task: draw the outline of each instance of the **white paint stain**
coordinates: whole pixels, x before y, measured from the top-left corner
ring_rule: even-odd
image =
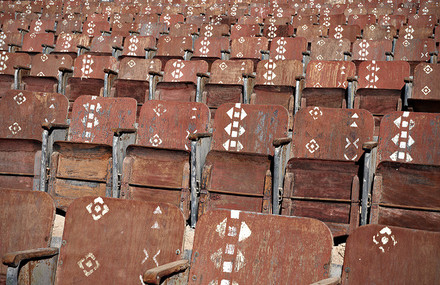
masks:
[[[157,257],[160,253],[160,250],[158,250],[158,251],[153,257],[153,261],[155,262],[156,266],[159,266],[157,259]]]
[[[244,221],[241,224],[241,226],[239,236],[239,242],[244,240],[250,237],[252,233],[250,229]]]
[[[220,237],[223,238],[225,236],[226,226],[227,219],[226,217],[223,221],[216,226],[216,232],[218,232]]]

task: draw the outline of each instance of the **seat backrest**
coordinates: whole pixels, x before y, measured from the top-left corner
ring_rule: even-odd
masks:
[[[185,18],[184,19],[184,15],[180,14],[172,14],[166,13],[164,12],[160,17],[159,22],[165,23],[167,26],[168,27],[169,27],[177,23],[183,23]]]
[[[285,37],[277,37],[272,40],[270,47],[270,58],[276,60],[283,60],[287,59],[302,60],[303,56],[303,52],[307,51],[307,39],[302,37],[289,38]]]
[[[209,83],[218,84],[236,84],[243,85],[243,75],[244,73],[248,74],[253,72],[253,62],[250,60],[217,60],[212,63],[211,69],[211,75]]]
[[[90,38],[86,35],[79,34],[63,33],[59,35],[57,39],[56,44],[54,51],[57,52],[68,52],[77,53],[78,48],[76,47],[79,45],[83,46],[88,47],[90,42]]]
[[[0,130],[0,138],[31,139],[41,141],[43,129],[42,128],[43,123],[65,124],[67,119],[68,105],[68,101],[65,96],[57,93],[52,93],[34,92],[22,90],[8,90],[3,96],[0,102],[0,119],[2,123]]]
[[[32,67],[29,75],[34,76],[51,77],[58,78],[59,68],[63,67],[65,68],[72,69],[73,61],[71,57],[57,54],[39,54],[32,57],[31,65]]]
[[[193,57],[215,57],[220,59],[222,51],[229,51],[229,39],[225,37],[215,37],[201,37],[197,38],[194,44],[194,50]]]
[[[384,116],[381,121],[379,138],[378,153],[378,162],[386,161],[403,162],[415,164],[432,165],[440,165],[440,138],[438,134],[440,130],[440,115],[436,114],[412,112],[394,112]]]
[[[224,284],[309,284],[328,277],[327,267],[330,261],[332,244],[332,234],[325,224],[315,219],[268,215],[256,213],[231,210],[213,210],[203,214],[197,224],[193,249],[194,257],[190,272],[193,284],[219,284],[220,280]]]
[[[311,107],[307,107],[299,110],[295,115],[291,152],[291,157],[300,158],[311,158],[325,160],[354,161],[358,161],[361,157],[363,153],[362,147],[363,143],[373,140],[374,124],[374,120],[372,114],[365,110],[359,109],[346,109]]]
[[[372,14],[367,14],[369,15],[350,15],[348,18],[348,25],[358,25],[363,31],[367,25],[374,24],[376,23],[376,16]]]
[[[328,28],[324,26],[313,25],[309,25],[305,24],[298,27],[296,32],[296,36],[298,37],[302,37],[306,38],[308,42],[312,42],[315,38],[322,36],[327,36],[328,34]]]
[[[412,90],[412,99],[435,100],[440,100],[440,80],[436,80],[440,77],[440,69],[439,64],[421,63],[416,66],[414,73],[414,82]]]
[[[433,28],[424,26],[424,27],[419,26],[405,25],[407,26],[402,26],[399,32],[399,38],[408,39],[427,39],[431,37],[432,37],[433,32]]]
[[[236,58],[262,59],[261,50],[268,50],[269,42],[267,38],[263,37],[241,37],[232,39],[231,48],[231,59]]]
[[[117,70],[117,61],[115,57],[109,56],[98,56],[86,54],[87,55],[82,55],[76,58],[74,62],[74,68],[73,77],[81,78],[86,79],[91,78],[96,79],[100,79],[104,80],[105,74],[104,69]]]
[[[404,79],[410,76],[410,67],[408,63],[403,61],[366,61],[362,62],[359,66],[358,73],[359,76],[358,81],[358,88],[367,88],[388,89],[392,89],[399,90],[403,88],[405,84]]]
[[[311,46],[311,60],[336,60],[340,61],[344,60],[344,52],[349,52],[351,47],[350,40],[343,38],[339,39],[331,38],[317,38],[312,41]]]
[[[7,51],[9,48],[9,44],[17,45],[21,45],[22,40],[22,36],[21,33],[17,32],[2,32],[4,31],[0,32],[0,50],[2,50]]]
[[[257,68],[256,85],[265,85],[288,86],[296,86],[295,76],[301,76],[303,72],[303,66],[300,60],[275,60],[269,59],[271,60],[263,60],[258,63]]]
[[[289,24],[280,24],[268,23],[270,24],[266,24],[263,30],[263,36],[266,37],[271,40],[277,37],[288,37],[293,35],[294,33],[294,27]]]
[[[334,14],[330,15],[324,15],[319,19],[320,21],[320,25],[322,25],[328,28],[332,26],[344,25],[346,21],[346,18],[344,14]]]
[[[221,105],[217,110],[215,116],[213,140],[211,147],[212,150],[253,153],[272,155],[274,151],[273,140],[277,138],[286,137],[288,128],[288,112],[284,107],[277,105],[252,105],[236,103],[237,104],[229,103]]]
[[[133,56],[144,57],[146,53],[145,48],[151,48],[155,47],[156,41],[156,39],[152,36],[129,36],[125,38],[124,44],[123,55],[129,56]]]
[[[113,36],[115,35],[109,36],[104,36],[100,36],[94,37],[91,42],[90,49],[91,52],[104,53],[111,53],[113,49],[114,46],[118,47],[122,47],[123,37],[121,36]]]
[[[81,20],[75,19],[70,19],[65,17],[62,21],[58,21],[57,26],[56,34],[68,33],[72,33],[74,31],[81,31],[82,24]]]
[[[104,31],[110,31],[110,23],[106,21],[104,21],[86,20],[83,24],[83,34],[87,34],[90,37],[97,37],[101,35],[103,30]]]
[[[177,23],[171,26],[170,25],[169,35],[172,36],[191,36],[198,33],[198,29],[197,25],[193,24],[181,23]]]
[[[48,30],[54,30],[55,28],[55,20],[47,20],[37,19],[39,20],[35,20],[31,23],[29,32],[32,33],[45,33],[47,29]]]
[[[137,58],[125,57],[120,60],[119,64],[119,68],[118,79],[139,80],[148,81],[150,76],[149,71],[160,72],[162,64],[159,59],[153,59]]]
[[[140,30],[140,36],[153,36],[154,38],[158,38],[160,37],[160,33],[168,31],[167,30],[167,25],[164,23],[160,23],[151,22],[147,23],[143,23]]]
[[[436,51],[436,47],[435,44],[434,39],[398,39],[395,45],[395,49],[394,60],[417,61],[426,61],[430,60],[430,53]]]
[[[390,25],[386,26],[382,26],[375,24],[370,24],[372,25],[367,25],[363,30],[363,39],[370,40],[382,40],[384,39],[389,40],[393,40],[393,38],[397,35],[397,31],[395,27]]]
[[[229,34],[229,26],[225,24],[213,25],[215,24],[210,23],[208,24],[203,24],[200,29],[200,33],[201,37],[221,37],[224,35],[225,35]]]
[[[42,44],[53,45],[54,43],[54,35],[51,33],[29,33],[24,35],[23,40],[22,51],[31,52],[40,52],[40,54],[43,50]]]
[[[386,52],[392,52],[392,40],[367,40],[359,39],[354,42],[352,49],[353,49],[352,55],[353,53],[352,60],[369,60],[386,61],[387,57]]]
[[[197,73],[208,73],[208,63],[202,60],[186,61],[179,59],[172,59],[166,62],[164,72],[163,81],[168,82],[191,82],[197,85]]]
[[[0,254],[2,257],[7,253],[11,252],[48,247],[50,244],[53,223],[55,216],[55,206],[53,201],[50,196],[46,193],[38,191],[29,191],[0,189],[0,241],[1,239]],[[0,266],[0,275],[6,275],[7,267],[2,263]]]
[[[230,38],[233,39],[237,39],[243,37],[254,37],[260,35],[261,29],[259,25],[257,24],[252,24],[244,25],[236,24],[231,26],[231,33]]]
[[[438,21],[439,16],[434,14],[429,14],[423,15],[415,14],[417,15],[412,15],[408,17],[408,25],[419,27],[427,27],[431,28],[431,29],[435,27]]]
[[[205,133],[209,132],[210,114],[208,107],[204,103],[170,101],[148,100],[142,107],[139,118],[139,127],[137,133],[137,138],[136,143],[143,146],[164,148],[169,149],[190,150],[190,143],[188,136],[194,133]]]
[[[354,62],[342,61],[312,61],[307,65],[306,72],[306,88],[310,87],[327,88],[347,88],[347,78],[352,77],[355,75],[356,68]]]
[[[136,118],[136,113],[137,103],[135,99],[131,98],[115,98],[92,96],[84,95],[77,98],[73,104],[72,117],[69,129],[69,141],[74,142],[88,142],[92,143],[112,145],[114,132],[117,129],[133,129]]]
[[[357,229],[348,237],[347,242],[344,260],[344,266],[342,270],[342,284],[357,284],[361,283],[370,284],[402,284],[406,283],[411,284],[435,284],[440,282],[438,271],[440,265],[440,261],[439,257],[440,253],[440,233],[427,231],[416,230],[397,227],[380,225],[366,225]],[[401,264],[401,266],[394,266],[397,264]],[[365,266],[366,261],[369,265]]]
[[[159,38],[157,45],[157,56],[179,56],[183,57],[185,53],[185,50],[192,50],[192,38],[190,37],[179,37],[163,36]]]
[[[0,74],[14,75],[15,70],[13,66],[19,66],[30,67],[31,59],[29,55],[28,54],[18,53],[10,53],[5,51],[1,51],[3,52],[0,52]]]
[[[359,26],[357,25],[339,25],[335,26],[330,26],[329,31],[329,37],[331,38],[340,39],[344,38],[349,40],[349,41],[353,43],[361,34],[361,30]]]
[[[56,284],[69,283],[73,282],[98,284],[105,283],[132,284],[139,283],[143,273],[148,269],[181,259],[185,226],[185,222],[181,211],[171,204],[96,197],[84,197],[75,199],[67,211],[63,239],[65,243],[62,247],[59,258],[56,277]],[[131,266],[123,266],[124,262],[130,262]]]

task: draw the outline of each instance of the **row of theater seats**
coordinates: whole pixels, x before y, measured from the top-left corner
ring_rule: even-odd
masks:
[[[289,113],[284,107],[277,105],[223,104],[217,110],[215,120],[211,119],[209,109],[204,103],[150,100],[143,105],[136,125],[137,105],[135,99],[81,96],[74,101],[70,125],[66,125],[68,101],[63,95],[54,93],[34,93],[27,91],[9,91],[0,102],[2,164],[1,177],[3,187],[8,188],[45,191],[52,195],[59,209],[65,210],[76,197],[91,195],[150,201],[168,202],[181,208],[186,218],[194,228],[198,216],[210,209],[225,208],[258,212],[311,217],[325,221],[335,236],[347,235],[360,224],[375,223],[438,231],[439,140],[438,133],[440,116],[436,114],[408,112],[396,112],[383,116],[378,142],[374,142],[374,117],[367,110],[312,107],[303,108],[294,115],[293,133],[289,135]]]
[[[337,284],[369,284],[408,283],[437,284],[438,278],[440,233],[378,225],[366,225],[354,230],[347,241],[342,277],[331,277],[330,259],[333,242],[331,232],[326,225],[316,219],[268,215],[232,210],[216,210],[205,213],[200,220],[196,229],[192,253],[183,251],[185,223],[182,213],[176,206],[165,203],[89,197],[79,198],[72,203],[67,212],[62,248],[49,247],[55,208],[53,201],[48,194],[36,191],[1,190],[0,194],[1,240],[8,243],[6,247],[0,247],[4,265],[0,266],[0,277],[4,281],[7,266],[7,276],[10,280],[25,276],[35,284],[69,284],[73,283],[90,284],[161,284],[165,281],[186,284]],[[395,264],[405,263],[404,270]]]

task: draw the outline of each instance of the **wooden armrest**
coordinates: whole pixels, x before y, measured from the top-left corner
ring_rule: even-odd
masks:
[[[59,67],[59,68],[58,70],[65,73],[73,73],[73,69],[66,67]]]
[[[260,53],[263,54],[268,54],[271,52],[268,50],[260,50]]]
[[[311,54],[311,52],[309,51],[304,51],[303,50],[302,55],[310,56]]]
[[[164,75],[163,72],[149,71],[149,74],[155,76],[161,76],[162,77]]]
[[[303,75],[299,75],[301,76],[295,76],[295,80],[298,81],[306,79],[305,78],[305,76]]]
[[[28,250],[13,252],[8,253],[3,256],[3,261],[2,259],[3,264],[4,264],[11,267],[17,267],[20,263],[21,261],[30,259],[46,257],[51,257],[58,254],[59,250],[60,249],[52,247],[50,248],[43,248]]]
[[[277,138],[273,140],[273,144],[275,147],[279,147],[283,145],[285,145],[291,142],[292,140],[292,138],[288,137],[285,137],[281,138]]]
[[[44,122],[42,125],[43,129],[49,130],[56,129],[67,129],[69,128],[69,124],[55,123]]]
[[[167,276],[174,273],[180,272],[186,270],[189,266],[189,261],[187,260],[181,260],[173,262],[167,264],[156,267],[145,272],[143,276],[143,281],[148,284],[160,284],[160,281],[162,277]]]
[[[104,69],[104,73],[106,73],[114,75],[118,75],[118,72],[111,69],[105,68]]]
[[[317,282],[310,284],[313,285],[336,285],[341,283],[341,278],[339,277],[332,277],[330,278],[324,279]]]
[[[118,135],[118,136],[122,134],[123,133],[134,133],[138,130],[135,128],[115,128],[117,129],[113,129],[114,134]]]
[[[112,46],[113,49],[121,51],[123,50],[123,48],[119,46]]]
[[[212,137],[212,133],[193,133],[188,136],[188,139],[192,141],[196,141],[200,139],[200,138],[211,137]]]
[[[413,78],[409,77],[405,77],[404,80],[405,83],[412,83],[413,82]]]
[[[77,49],[78,48],[84,49],[90,51],[90,48],[82,45],[77,45]]]
[[[351,76],[347,78],[348,83],[349,82],[358,81],[357,77],[355,76]]]
[[[207,73],[205,73],[199,72],[198,74],[197,72],[197,77],[203,77],[208,78],[211,76]]]
[[[157,48],[155,47],[147,47],[143,49],[146,51],[157,51]]]
[[[374,148],[378,146],[378,142],[372,141],[367,142],[363,143],[362,148],[365,150],[372,150]]]
[[[12,68],[16,69],[29,70],[32,68],[26,66],[16,65]]]
[[[245,78],[255,78],[256,77],[255,74],[251,73],[244,73],[241,75]]]
[[[343,55],[344,54],[345,55],[352,56],[352,53],[348,51],[344,51]]]

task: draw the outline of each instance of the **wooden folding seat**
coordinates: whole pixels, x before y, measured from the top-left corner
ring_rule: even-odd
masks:
[[[370,40],[358,39],[353,43],[352,50],[352,60],[358,67],[361,61],[369,60],[384,61],[392,59],[392,40]]]
[[[111,197],[117,197],[118,193],[117,176],[113,180],[114,174],[118,170],[121,163],[118,158],[117,154],[112,155],[112,146],[114,146],[114,133],[120,130],[133,129],[136,118],[136,100],[129,98],[108,98],[84,95],[77,98],[73,104],[71,120],[68,131],[68,141],[56,141],[53,146],[53,152],[50,157],[48,188],[47,192],[51,194],[58,208],[65,211],[68,205],[76,198],[83,196],[97,195]]]
[[[171,14],[165,13],[161,15],[159,21],[160,23],[164,23],[168,26],[166,27],[170,27],[178,23],[183,23],[184,21],[184,15],[180,14]]]
[[[344,14],[347,18],[351,16],[352,15],[367,15],[368,13],[367,9],[364,7],[348,7],[344,10]]]
[[[237,22],[237,24],[242,25],[257,24],[262,25],[263,23],[263,18],[258,17],[254,17],[247,15],[240,17]]]
[[[329,29],[329,38],[342,39],[342,38],[347,39],[352,43],[359,37],[361,36],[361,30],[359,26],[357,25],[338,25],[336,26],[330,26]]]
[[[55,32],[55,20],[45,20],[39,19],[32,21],[29,31],[31,33],[36,33]]]
[[[271,13],[271,9],[270,7],[260,6],[253,6],[255,7],[251,7],[250,12],[251,13],[249,13],[251,17],[258,17],[263,18],[263,19],[268,17]]]
[[[262,37],[242,37],[237,39],[232,39],[231,46],[231,50],[230,59],[241,59],[239,60],[248,59],[254,62],[255,71],[258,62],[263,58],[264,54],[268,53],[269,46],[269,42],[268,38]]]
[[[68,284],[74,282],[78,282],[82,284],[108,284],[114,282],[120,284],[124,283],[131,284],[139,283],[146,269],[182,259],[185,225],[182,214],[178,208],[166,203],[156,203],[140,201],[128,201],[124,200],[98,197],[85,197],[76,200],[67,211],[63,236],[63,245],[60,249],[56,248],[45,248],[37,250],[29,250],[23,257],[23,252],[9,254],[8,265],[13,266],[13,258],[23,262],[37,254],[42,258],[55,255],[58,260],[56,271],[56,276],[51,276],[57,284]],[[132,264],[121,269],[121,264],[119,260],[130,260]],[[35,282],[50,283],[44,281],[44,275],[34,277]]]
[[[44,262],[34,256],[34,261],[17,262],[12,259],[10,253],[40,248],[46,248],[50,246],[51,237],[55,214],[55,207],[52,199],[48,194],[38,191],[19,191],[2,189],[0,192],[0,226],[2,230],[0,232],[0,239],[2,242],[0,248],[0,255],[3,261],[0,266],[0,284],[14,284],[13,282],[9,283],[11,278],[23,280],[34,280],[39,276],[44,276],[43,283],[49,284],[54,274],[45,268],[44,263],[54,265],[57,260],[44,260]],[[8,268],[9,263],[16,263],[14,267]]]
[[[8,51],[13,52],[18,47],[22,45],[22,34],[18,32],[0,32],[0,51]]]
[[[2,31],[5,32],[19,32],[23,33],[29,30],[30,22],[30,21],[24,19],[20,20],[10,19],[8,21],[4,21],[2,27]]]
[[[294,30],[293,26],[286,24],[282,25],[278,25],[274,24],[270,23],[272,24],[265,25],[263,29],[263,36],[269,39],[270,41],[277,37],[289,37],[293,35],[294,34]]]
[[[23,43],[19,52],[24,52],[33,55],[44,52],[43,51],[43,45],[46,45],[53,46],[55,42],[54,35],[53,33],[29,33],[24,35],[23,39]]]
[[[208,63],[202,60],[185,61],[178,59],[172,59],[166,62],[164,70],[163,80],[158,82],[155,89],[154,99],[159,100],[185,101],[190,102],[200,102],[203,90],[203,86],[205,83],[207,77],[208,67]]]
[[[67,33],[63,33],[57,36],[57,40],[55,46],[45,46],[52,50],[51,54],[61,54],[69,56],[74,60],[78,56],[84,51],[90,48],[90,39],[87,35],[83,34]]]
[[[150,269],[144,274],[143,279],[147,284],[152,284],[158,279],[170,276],[167,272],[182,272],[190,265],[190,270],[182,278],[190,284],[295,284],[310,284],[329,276],[328,266],[331,256],[332,236],[328,228],[322,223],[313,219],[268,215],[230,210],[217,210],[208,212],[202,216],[198,224],[195,233],[192,262],[185,260]],[[292,266],[292,264],[300,264],[304,266]]]
[[[186,37],[184,36],[194,37],[198,36],[198,26],[194,24],[181,23],[177,23],[171,26],[170,27],[168,36],[179,37]]]
[[[200,37],[195,40],[194,46],[194,52],[190,60],[203,60],[208,62],[208,69],[210,72],[212,63],[216,60],[221,59],[226,59],[229,57],[230,51],[229,43],[229,39],[225,37]]]
[[[209,80],[205,85],[202,98],[202,102],[206,103],[211,110],[213,119],[215,116],[216,109],[222,104],[227,103],[248,103],[252,85],[252,73],[254,70],[253,62],[249,60],[240,60],[215,60],[211,67],[211,74]]]
[[[133,23],[134,17],[134,15],[129,13],[114,13],[110,14],[110,22],[112,25],[112,33],[113,31],[113,26],[119,23],[123,24],[124,23]]]
[[[229,26],[225,24],[221,24],[217,25],[210,23],[209,24],[205,24],[201,25],[200,32],[200,36],[203,37],[217,37],[228,36],[229,34]]]
[[[309,217],[318,219],[326,223],[332,231],[334,236],[341,236],[350,234],[360,224],[361,194],[363,169],[370,166],[369,162],[365,162],[365,156],[361,145],[373,139],[374,123],[373,116],[365,110],[353,109],[340,109],[313,107],[306,107],[295,114],[290,159],[287,163],[281,211],[282,215]],[[362,200],[367,201],[367,197],[363,196]],[[366,213],[366,207],[362,210]]]
[[[283,6],[273,7],[272,10],[272,14],[276,17],[281,18],[283,17],[292,18],[292,16],[296,14],[295,8],[290,6],[291,5],[289,5],[282,7]]]
[[[106,35],[103,35],[92,38],[91,42],[90,47],[85,53],[86,54],[101,56],[113,56],[117,58],[120,53],[122,53],[122,44],[124,40],[122,36]]]
[[[289,113],[289,127],[291,130],[293,123],[293,116],[299,108],[300,80],[303,73],[303,66],[300,60],[283,59],[283,60],[271,60],[263,60],[258,63],[255,83],[250,100],[250,104],[280,105],[286,108]]]
[[[399,32],[399,38],[402,39],[425,39],[432,38],[433,32],[433,28],[431,27],[422,27],[407,25],[403,26],[402,26]]]
[[[162,5],[162,11],[161,16],[164,15],[179,15],[184,16],[185,9],[184,5],[174,5],[171,3],[170,3],[166,5]],[[184,22],[183,20],[180,22]],[[176,23],[171,23],[174,24]]]
[[[244,25],[236,24],[231,26],[231,31],[230,38],[231,40],[236,39],[238,39],[242,37],[252,37],[261,36],[261,27],[257,24]]]
[[[201,19],[202,17],[205,18],[206,21],[202,21],[205,22],[209,22],[209,17],[206,17],[205,13],[206,7],[198,5],[189,5],[185,7],[185,12],[183,13],[185,16],[185,22],[188,22],[189,19],[194,19],[198,18]]]
[[[210,117],[209,110],[205,104],[193,102],[184,102],[152,100],[145,103],[142,107],[139,118],[139,126],[137,131],[135,144],[128,146],[126,156],[123,164],[121,190],[121,197],[127,199],[144,200],[170,203],[180,208],[187,220],[190,216],[190,201],[194,201],[189,192],[197,190],[190,190],[194,185],[190,184],[193,176],[200,181],[200,169],[196,170],[194,165],[190,162],[196,160],[196,154],[192,148],[188,136],[197,133],[206,134],[210,127]],[[197,152],[197,157],[203,159],[207,151],[206,146],[202,153]]]
[[[28,72],[31,63],[31,59],[29,55],[24,53],[9,53],[3,50],[0,54],[0,94],[10,89],[18,89],[18,82],[15,81],[15,77],[17,77],[17,80],[21,79],[22,75]],[[19,69],[15,69],[16,66],[20,66],[23,67]]]
[[[376,7],[367,8],[367,14],[371,14],[376,16],[376,18],[380,17],[380,16],[393,14],[394,9],[391,7],[380,7],[376,6]]]
[[[324,37],[328,36],[328,31],[327,27],[318,25],[309,25],[305,24],[298,27],[297,26],[296,33],[296,37],[301,37],[306,38],[308,43],[310,43],[315,39],[319,37]]]
[[[162,7],[160,6],[149,4],[141,4],[140,7],[140,11],[139,9],[138,15],[144,15],[161,14],[162,12]]]
[[[354,90],[353,85],[350,79],[355,76],[356,68],[354,62],[342,61],[312,61],[307,65],[305,87],[301,93],[301,108],[308,106],[316,106],[336,108],[344,108],[352,106],[352,98]]]
[[[358,82],[354,104],[355,108],[365,109],[371,112],[376,117],[376,127],[379,127],[379,122],[382,116],[390,112],[398,110],[402,110],[402,100],[404,97],[404,93],[407,92],[405,85],[405,78],[410,77],[410,72],[409,63],[402,61],[364,61],[359,65],[358,74]]]
[[[437,24],[439,16],[434,14],[424,15],[420,15],[416,14],[418,15],[412,15],[408,17],[408,25],[416,27],[425,27],[434,28]]]
[[[435,29],[435,41],[437,46],[439,46],[440,42],[440,26],[437,26]]]
[[[396,28],[396,29],[400,29],[406,22],[406,17],[402,15],[384,15],[379,17],[378,18],[378,24],[381,26],[392,26]]]
[[[439,176],[440,168],[440,146],[438,133],[440,128],[440,114],[402,112],[394,112],[383,117],[380,130],[378,152],[378,164],[373,184],[372,203],[370,217],[370,223],[434,231],[440,231],[440,215],[438,211],[440,204],[439,196],[440,182]]]
[[[329,60],[342,61],[347,59],[350,54],[351,44],[350,40],[343,38],[339,39],[333,38],[315,38],[311,43],[311,60]]]
[[[125,38],[124,43],[123,51],[121,57],[121,58],[126,57],[132,57],[151,58],[156,44],[156,39],[152,36],[138,36],[134,35]]]
[[[318,15],[314,15],[306,16],[296,15],[295,17],[294,15],[292,22],[292,26],[295,28],[305,25],[311,26],[315,24],[318,24],[319,20],[317,16]]]
[[[102,32],[106,32],[110,33],[110,23],[107,21],[100,21],[88,20],[83,23],[82,29],[82,33],[87,35],[90,37],[98,37],[104,33]]]
[[[65,85],[67,79],[64,77],[68,74],[63,71],[66,70],[71,70],[73,66],[73,61],[71,57],[62,55],[50,54],[38,54],[33,57],[31,61],[31,68],[29,74],[16,79],[18,85],[21,89],[38,92],[54,92],[63,93]],[[23,67],[15,66],[19,69]]]
[[[237,19],[247,14],[249,14],[249,8],[246,3],[235,3],[231,5],[230,5],[228,9],[226,14],[233,17],[237,18]],[[238,4],[243,4],[241,5]]]
[[[139,34],[142,25],[140,23],[136,22],[131,22],[127,23],[123,22],[116,22],[118,23],[113,22],[112,24],[112,28],[111,35],[114,36],[120,36],[124,38],[128,37],[132,34]]]
[[[263,23],[264,21],[264,25],[271,25],[269,24],[278,25],[290,25],[291,21],[291,17],[282,17],[271,16],[264,18]]]
[[[393,15],[402,15],[406,17],[407,17],[412,14],[416,14],[417,12],[417,7],[409,7],[408,4],[410,3],[407,3],[407,6],[400,7],[396,7],[393,12]]]
[[[413,75],[414,70],[416,66],[421,62],[429,62],[433,63],[436,62],[437,54],[435,43],[434,39],[398,39],[395,44],[394,49],[394,60],[398,61],[399,60],[406,61],[410,64],[411,68],[411,75]]]
[[[42,143],[43,123],[65,124],[67,117],[68,102],[65,96],[60,94],[52,93],[33,92],[21,90],[9,90],[3,94],[0,104],[0,119],[2,123],[0,130],[0,147],[1,167],[0,172],[1,188],[5,188],[25,190],[36,190],[40,189],[40,164],[42,148]]]
[[[159,38],[162,34],[167,32],[168,30],[168,28],[166,24],[164,23],[157,23],[153,22],[151,23],[147,23],[139,22],[142,23],[141,28],[139,34],[141,36],[152,36],[155,38]]]
[[[319,24],[326,27],[327,28],[334,27],[340,25],[345,25],[346,23],[346,18],[344,14],[335,14],[331,15],[322,15],[319,20]]]
[[[368,15],[350,15],[348,19],[348,25],[357,25],[362,29],[360,30],[364,30],[367,25],[377,24],[376,23],[376,16],[370,14]]]
[[[191,37],[179,37],[163,36],[159,38],[157,45],[157,51],[154,57],[160,59],[162,63],[162,68],[164,68],[167,61],[171,59],[180,59],[189,60],[193,51],[193,42]]]
[[[106,96],[112,84],[113,78],[117,69],[117,60],[113,57],[107,56],[81,55],[75,59],[74,64],[73,76],[68,78],[65,93],[70,102],[74,101],[81,95],[85,95]]]
[[[303,60],[304,55],[307,51],[307,41],[305,38],[301,37],[289,38],[291,37],[277,37],[272,40],[270,45],[269,58],[276,60],[283,60],[287,59],[292,60]]]
[[[411,89],[411,96],[407,98],[409,107],[414,111],[419,112],[430,112],[440,113],[440,92],[439,94],[440,87],[440,83],[438,79],[440,74],[440,69],[439,64],[421,63],[415,67],[413,85]]]
[[[392,40],[396,37],[397,33],[396,27],[392,26],[382,26],[374,24],[370,25],[368,25],[364,28],[363,33],[363,39],[368,40]]]
[[[217,110],[213,128],[214,129],[211,150],[207,155],[202,175],[199,209],[199,216],[210,209],[223,208],[256,212],[271,213],[272,207],[272,189],[278,189],[279,185],[275,182],[281,173],[273,169],[275,163],[278,167],[283,163],[274,157],[275,148],[272,140],[287,136],[288,126],[288,112],[284,107],[276,105],[254,105],[235,103],[228,103],[220,106]]]
[[[68,19],[64,18],[62,21],[58,21],[57,24],[56,34],[57,36],[63,33],[67,33],[70,34],[74,32],[80,32],[82,27],[82,23],[81,20],[77,19]]]
[[[151,59],[126,57],[120,60],[118,77],[114,82],[111,92],[111,97],[130,97],[136,99],[138,105],[141,105],[148,100],[153,98],[154,88],[157,81],[155,75],[160,73],[162,65],[159,59]]]

